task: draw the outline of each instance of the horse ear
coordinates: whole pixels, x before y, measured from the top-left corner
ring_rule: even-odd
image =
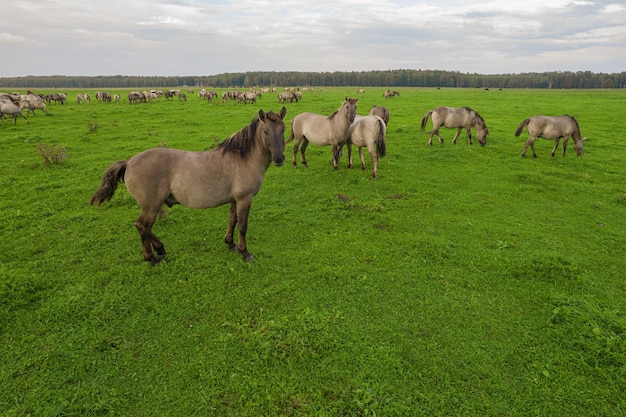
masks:
[[[286,110],[285,106],[283,106],[280,112],[279,117],[280,115],[281,120],[285,120],[284,119],[286,115],[287,110]]]
[[[261,108],[258,115],[259,119],[259,120],[264,121],[265,121],[265,114]]]

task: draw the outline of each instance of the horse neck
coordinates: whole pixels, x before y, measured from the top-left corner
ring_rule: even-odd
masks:
[[[348,129],[350,125],[348,111],[346,107],[342,107],[342,108],[335,112],[330,118],[332,123],[333,123],[339,126],[342,130],[346,130]]]
[[[267,169],[271,163],[272,158],[271,151],[267,145],[265,139],[263,128],[263,122],[259,122],[256,127],[256,131],[253,139],[254,143],[250,150],[250,154],[248,156],[251,161],[255,161],[257,165],[263,169],[263,171],[267,170]]]

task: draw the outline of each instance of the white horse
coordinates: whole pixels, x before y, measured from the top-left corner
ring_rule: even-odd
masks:
[[[359,151],[359,156],[361,160],[362,170],[365,170],[365,163],[363,155],[363,147],[367,148],[372,160],[373,166],[372,178],[376,180],[377,174],[377,166],[378,158],[383,158],[386,154],[386,125],[383,119],[375,115],[370,115],[366,116],[357,116],[349,129],[349,135],[346,143],[348,151],[348,160],[349,158],[348,168],[352,168],[352,153],[351,144],[357,146]]]

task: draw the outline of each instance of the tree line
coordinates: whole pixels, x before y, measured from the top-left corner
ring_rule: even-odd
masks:
[[[49,88],[88,89],[108,88],[112,89],[194,87],[243,88],[262,86],[280,87],[286,86],[333,87],[449,87],[472,88],[519,88],[566,89],[626,88],[626,72],[616,73],[594,73],[589,71],[569,72],[551,72],[489,75],[464,73],[455,71],[398,69],[383,71],[321,72],[266,72],[224,73],[215,75],[199,76],[128,76],[124,75],[102,76],[66,76],[62,75],[10,77],[0,78],[0,89]]]

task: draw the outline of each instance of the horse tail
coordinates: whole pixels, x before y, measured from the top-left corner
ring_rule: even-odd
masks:
[[[530,120],[530,118],[528,118],[521,122],[517,129],[515,133],[515,137],[518,137],[521,133],[524,127],[525,127],[529,124]]]
[[[433,110],[430,110],[424,115],[421,121],[421,129],[422,133],[424,133],[426,124],[428,120],[433,112]]]
[[[127,160],[115,162],[104,172],[102,181],[100,186],[91,198],[89,202],[90,205],[96,204],[99,205],[103,202],[111,199],[117,188],[119,182],[123,182],[127,164]]]
[[[375,142],[377,152],[377,156],[383,158],[386,154],[386,128],[384,122],[380,117],[377,121],[378,123],[378,135]]]
[[[287,144],[294,140],[294,124],[295,116],[291,121],[290,126],[291,128],[291,132],[289,138],[285,143],[286,144]]]

